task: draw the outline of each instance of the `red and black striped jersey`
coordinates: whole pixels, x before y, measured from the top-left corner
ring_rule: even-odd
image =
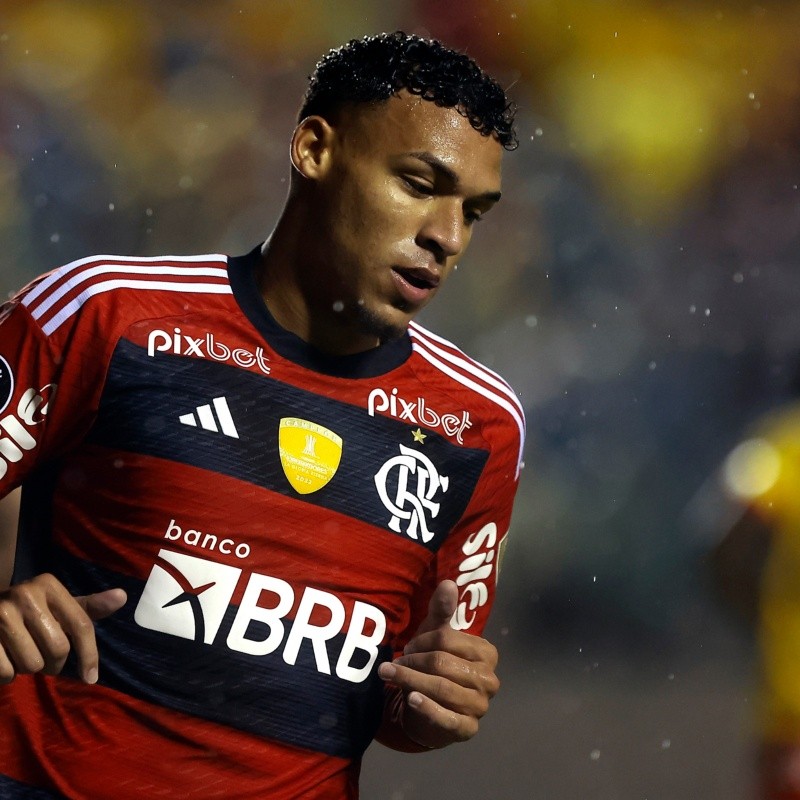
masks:
[[[489,614],[521,465],[524,419],[520,404],[506,382],[447,342],[412,322],[407,335],[359,355],[326,356],[277,325],[266,308],[253,277],[259,249],[248,255],[140,258],[101,256],[79,260],[36,280],[0,310],[0,496],[23,484],[23,508],[14,579],[51,571],[77,596],[119,586],[129,593],[126,607],[98,624],[100,684],[85,686],[69,668],[60,677],[22,676],[0,691],[0,768],[9,792],[41,790],[71,797],[356,798],[359,762],[379,723],[385,696],[377,665],[399,653],[424,617],[431,591],[442,578],[455,579],[461,593],[453,627],[480,634]]]

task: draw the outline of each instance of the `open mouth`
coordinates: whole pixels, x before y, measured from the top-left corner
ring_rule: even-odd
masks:
[[[396,268],[395,271],[409,284],[417,289],[426,290],[435,289],[438,285],[439,281],[438,276],[426,269],[402,269]]]

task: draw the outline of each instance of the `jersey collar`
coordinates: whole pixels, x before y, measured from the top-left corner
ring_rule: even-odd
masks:
[[[260,257],[261,244],[245,255],[228,257],[228,274],[233,294],[241,310],[274,350],[283,357],[299,365],[320,373],[345,378],[369,378],[384,374],[398,367],[408,359],[412,351],[411,340],[408,334],[361,353],[343,356],[333,356],[322,352],[278,324],[263,301],[256,282],[255,269]]]

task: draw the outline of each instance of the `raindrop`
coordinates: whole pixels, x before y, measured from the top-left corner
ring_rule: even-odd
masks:
[[[110,203],[109,202],[108,207],[110,211],[114,211],[115,209],[115,205],[114,203]]]
[[[50,242],[54,243],[58,243],[60,240],[60,234],[58,233],[53,233],[50,237]]]
[[[656,361],[650,361],[648,365],[649,370],[652,371],[656,369],[657,365]]]
[[[599,749],[596,749],[591,751],[590,755],[590,759],[593,761],[598,761],[600,757],[601,754]]]
[[[528,315],[525,319],[525,325],[532,328],[537,327],[538,323],[538,317],[535,315]]]
[[[671,745],[671,740],[669,739],[664,739],[661,744],[662,749],[669,749]]]
[[[742,283],[744,279],[744,276],[742,272],[737,272],[733,274],[732,278],[735,283]]]
[[[333,303],[332,307],[334,311],[338,313],[344,310],[344,303],[340,300],[338,300]]]

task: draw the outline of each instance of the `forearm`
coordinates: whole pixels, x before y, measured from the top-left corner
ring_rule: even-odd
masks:
[[[0,501],[0,590],[7,588],[10,582],[13,569],[19,513],[20,490],[16,490]]]

